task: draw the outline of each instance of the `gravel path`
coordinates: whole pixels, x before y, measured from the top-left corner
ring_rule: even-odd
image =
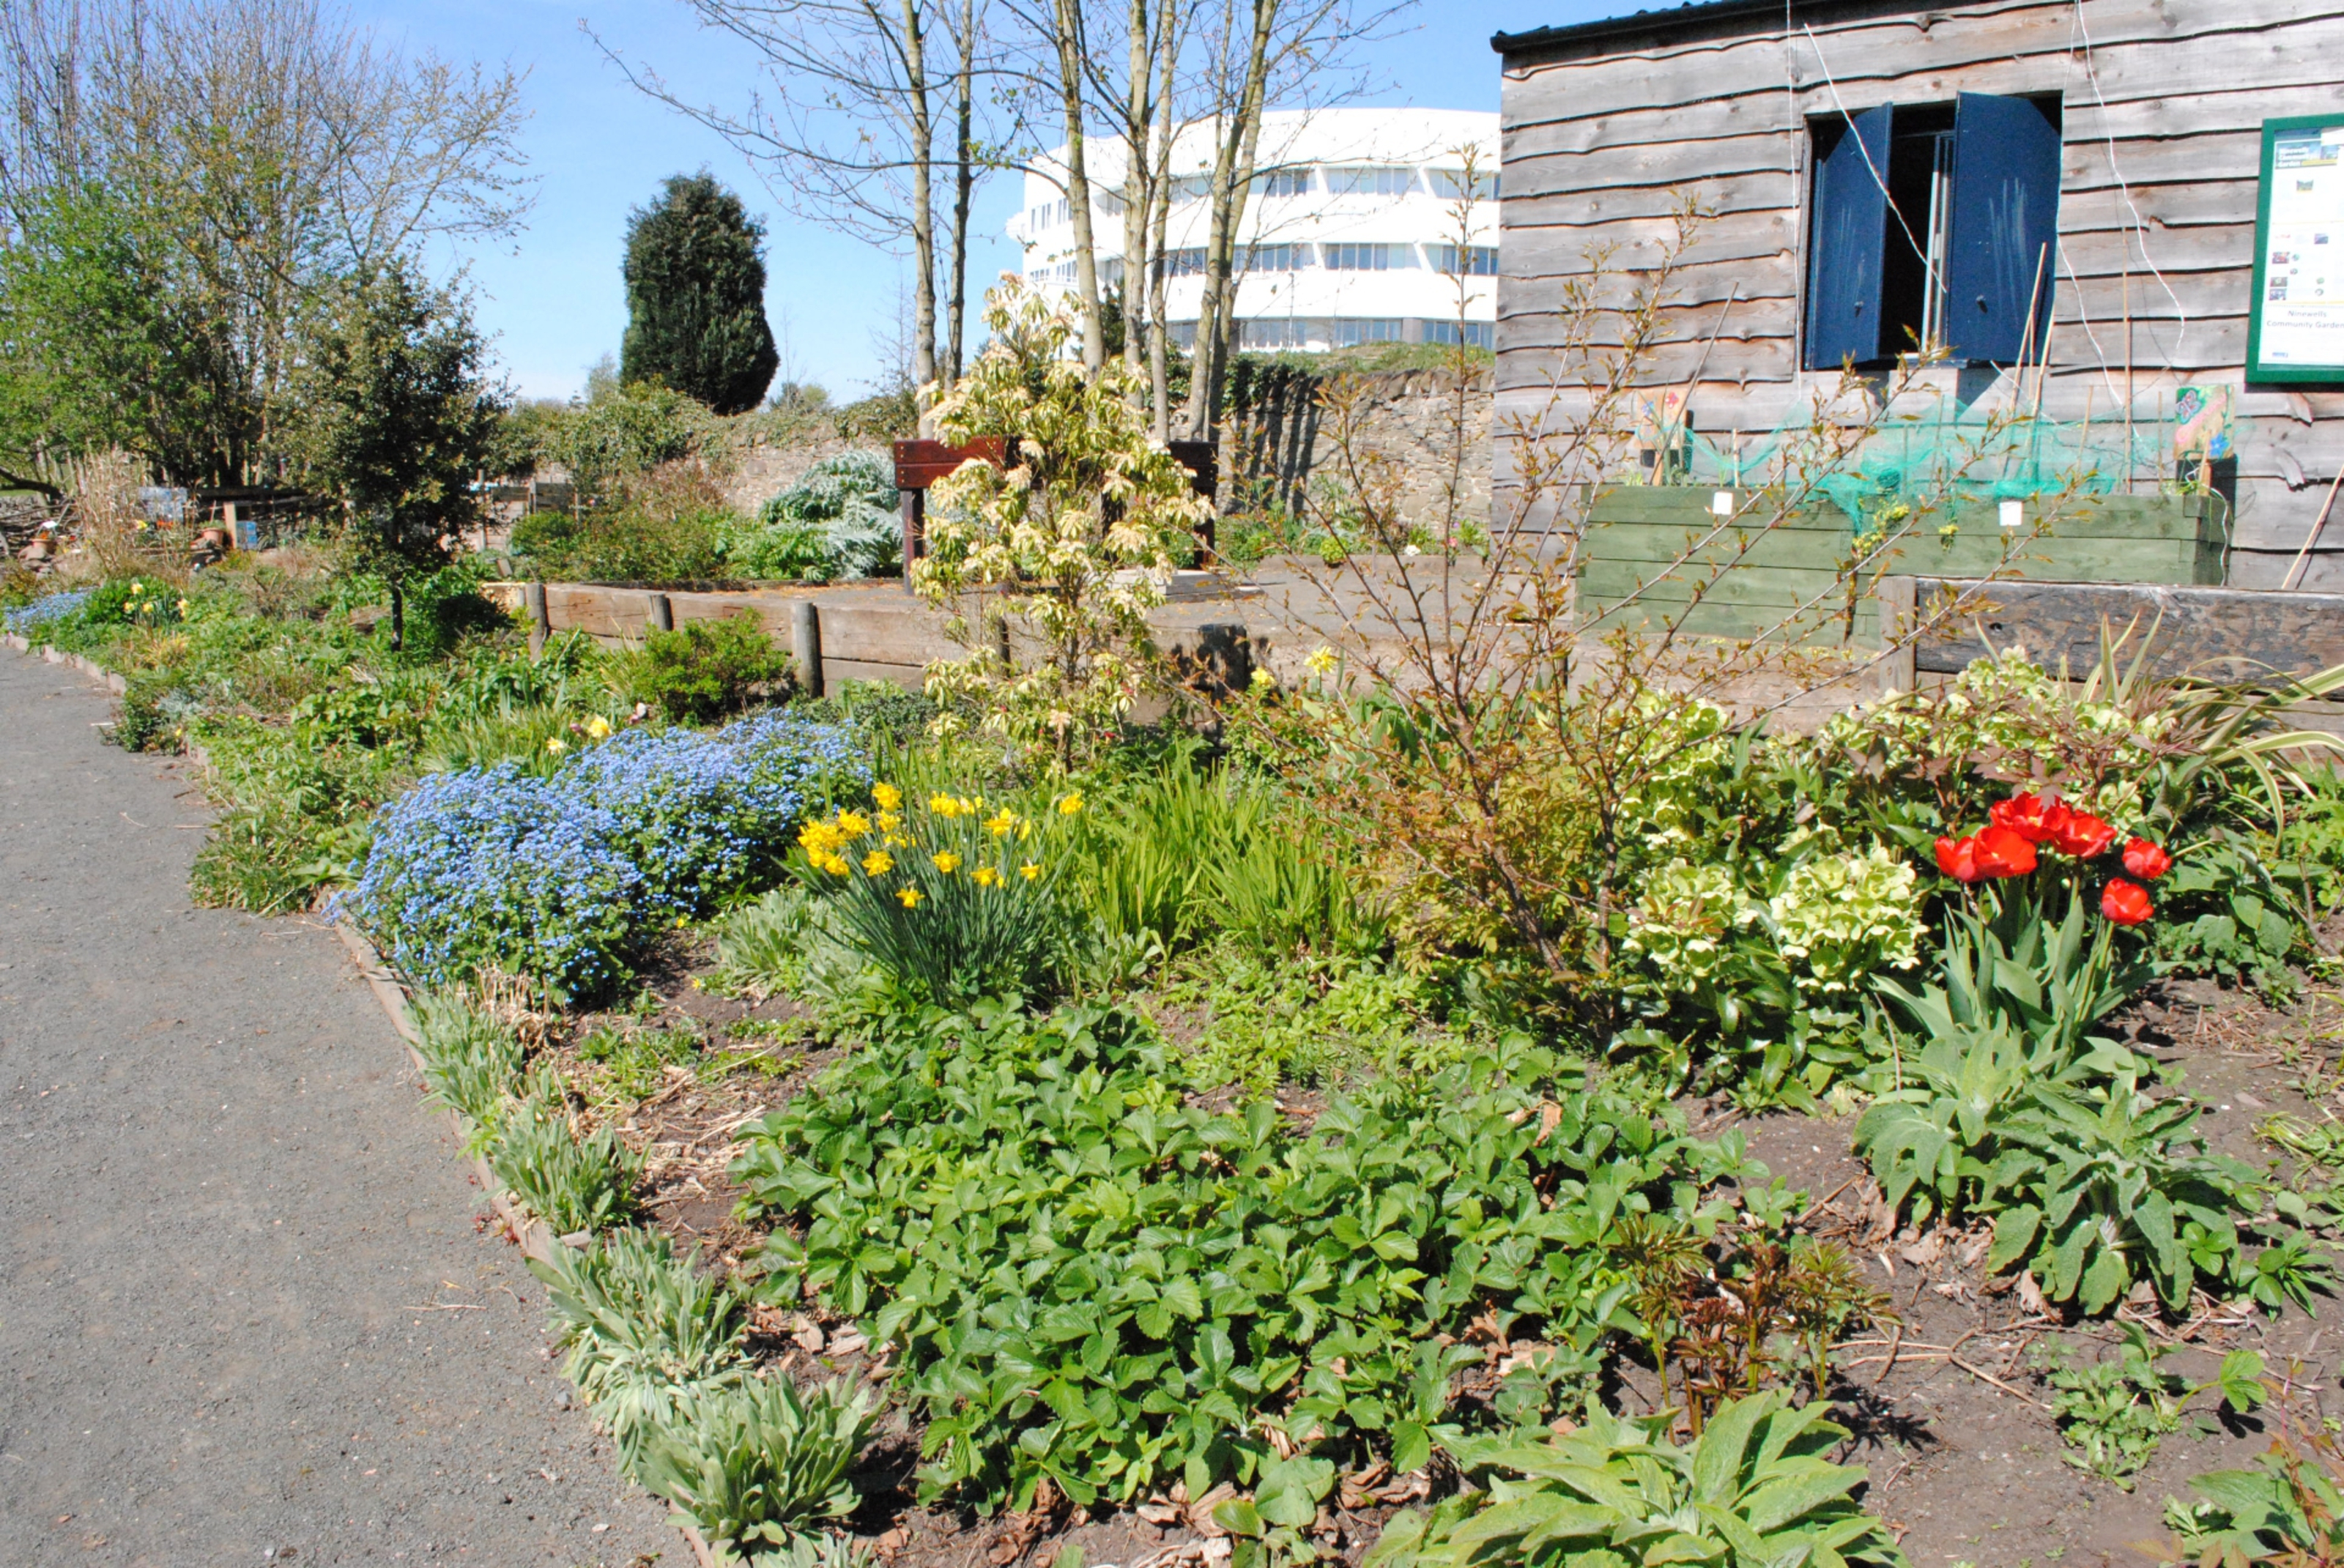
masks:
[[[624,1484],[544,1352],[542,1292],[509,1243],[475,1231],[482,1196],[464,1177],[444,1122],[422,1109],[408,1056],[331,933],[312,923],[190,909],[185,883],[205,812],[181,769],[102,745],[105,693],[69,668],[0,650],[0,1564],[215,1564],[409,1561],[581,1564],[690,1562],[661,1504]]]

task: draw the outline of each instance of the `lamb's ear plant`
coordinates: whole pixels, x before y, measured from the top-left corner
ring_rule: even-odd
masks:
[[[1585,1427],[1536,1442],[1460,1441],[1450,1453],[1470,1486],[1428,1513],[1409,1512],[1393,1519],[1362,1568],[1631,1568],[1638,1563],[1697,1563],[1715,1568],[1764,1568],[1803,1563],[1820,1568],[1902,1568],[1905,1561],[1885,1524],[1859,1507],[1851,1495],[1868,1477],[1863,1466],[1836,1464],[1826,1456],[1846,1432],[1825,1419],[1820,1402],[1796,1410],[1779,1389],[1721,1404],[1699,1438],[1680,1447],[1664,1434],[1671,1415],[1625,1419],[1594,1406]]]
[[[582,1139],[575,1134],[559,1087],[539,1079],[510,1111],[489,1152],[489,1161],[499,1181],[559,1234],[602,1231],[624,1221],[633,1211],[633,1186],[641,1162],[607,1125]]]
[[[411,1003],[425,1081],[434,1101],[461,1115],[468,1123],[467,1151],[479,1155],[495,1141],[506,1117],[508,1103],[522,1076],[522,1045],[514,1032],[477,1010],[462,994],[443,990],[417,992]]]
[[[676,1419],[652,1432],[638,1476],[647,1488],[673,1503],[679,1522],[691,1522],[726,1560],[752,1556],[766,1562],[768,1548],[795,1546],[813,1526],[851,1514],[860,1499],[849,1478],[874,1424],[877,1400],[866,1391],[853,1391],[843,1379],[803,1393],[785,1376],[748,1378],[726,1388],[685,1395]]]
[[[642,1462],[651,1437],[684,1419],[692,1399],[739,1385],[749,1365],[742,1351],[743,1299],[722,1277],[701,1273],[692,1256],[678,1257],[668,1237],[632,1229],[614,1232],[581,1250],[558,1248],[551,1264],[531,1260],[530,1267],[548,1286],[558,1344],[569,1351],[563,1369],[611,1434],[631,1471]]]

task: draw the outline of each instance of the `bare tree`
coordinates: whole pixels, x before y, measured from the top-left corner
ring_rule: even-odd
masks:
[[[964,332],[967,232],[974,185],[990,165],[976,121],[980,81],[986,74],[984,0],[684,0],[703,26],[732,36],[758,52],[768,85],[737,113],[685,101],[652,67],[630,62],[589,29],[589,35],[635,86],[722,136],[746,157],[783,207],[827,227],[891,248],[909,246],[914,279],[913,375],[924,388],[938,379],[939,275],[937,172],[940,160],[952,171],[946,252],[951,258],[944,336],[955,374]],[[938,145],[949,125],[949,146]]]
[[[64,208],[99,206],[159,312],[167,307],[172,384],[141,388],[143,434],[131,435],[167,473],[217,483],[256,477],[289,364],[296,319],[326,281],[381,268],[430,239],[497,237],[517,228],[532,196],[513,142],[523,116],[516,74],[403,55],[386,47],[323,0],[163,0],[106,6],[79,0],[15,0],[0,7],[0,217],[17,244]]]

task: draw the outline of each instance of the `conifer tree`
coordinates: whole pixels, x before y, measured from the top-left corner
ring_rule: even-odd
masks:
[[[778,356],[764,309],[763,226],[750,216],[740,199],[705,173],[669,177],[662,198],[631,214],[623,273],[631,318],[622,343],[621,378],[623,383],[659,382],[725,415],[746,411],[761,401],[778,367]]]

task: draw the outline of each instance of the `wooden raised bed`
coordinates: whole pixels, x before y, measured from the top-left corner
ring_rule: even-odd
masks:
[[[1727,531],[1686,560],[1688,548],[1717,526],[1709,487],[1621,487],[1599,494],[1590,510],[1578,595],[1582,622],[1592,627],[1670,623],[1696,635],[1752,638],[1768,633],[1801,605],[1824,595],[1831,600],[1803,615],[1797,628],[1803,640],[1877,642],[1879,619],[1869,588],[1881,572],[1975,578],[1995,573],[2026,581],[2218,586],[2223,579],[2225,545],[2218,507],[2205,497],[2078,497],[2044,517],[2031,501],[2022,508],[2021,543],[2006,563],[1996,503],[1985,501],[1902,521],[1904,535],[1889,557],[1866,568],[1849,624],[1846,586],[1834,587],[1850,557],[1856,530],[1837,507],[1818,506],[1767,528],[1763,507],[1750,508],[1750,528]],[[1632,594],[1635,603],[1609,615]],[[1748,508],[1749,491],[1735,498]]]

